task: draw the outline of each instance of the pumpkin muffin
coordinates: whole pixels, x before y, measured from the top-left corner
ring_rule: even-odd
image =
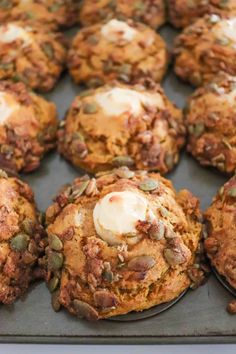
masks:
[[[236,14],[236,5],[235,0],[201,0],[167,0],[169,17],[169,21],[174,27],[179,28],[185,27],[193,23],[197,19],[207,14],[212,14],[229,15]]]
[[[56,115],[56,109],[54,104],[47,101],[43,98],[35,94],[27,89],[24,83],[14,83],[7,81],[0,81],[0,166],[8,169],[12,171],[17,171],[30,172],[38,167],[42,158],[47,151],[55,147],[56,143],[57,120]]]
[[[183,80],[189,82],[195,86],[199,86],[213,79],[221,71],[225,72],[231,75],[236,75],[236,17],[221,17],[217,15],[208,15],[198,20],[192,25],[184,29],[183,33],[178,36],[175,43],[175,55],[176,59],[175,64],[175,73]]]
[[[33,193],[29,186],[17,178],[8,177],[4,171],[0,169],[0,303],[7,304],[11,304],[25,293],[32,281],[45,276],[45,267],[43,267],[44,261],[44,251],[47,241],[44,230],[39,221],[39,215],[35,205]]]
[[[76,83],[94,87],[99,86],[111,80],[117,79],[123,82],[130,83],[136,81],[141,78],[150,78],[157,82],[161,81],[167,69],[168,63],[168,54],[165,42],[156,32],[143,24],[134,22],[130,20],[126,22],[115,19],[113,19],[105,24],[98,24],[84,28],[76,35],[72,42],[68,57],[68,67],[71,75]]]
[[[206,229],[206,234],[205,247],[207,254],[210,259],[212,264],[216,269],[218,273],[222,275],[233,288],[236,289],[236,223],[235,219],[236,201],[236,176],[234,176],[221,188],[208,209],[205,213]],[[236,313],[235,307],[233,305],[234,301],[228,307],[229,312]]]
[[[55,85],[64,67],[66,56],[65,42],[61,34],[52,33],[47,30],[37,26],[30,27],[22,22],[13,22],[0,26],[0,80],[5,79],[10,79],[24,82],[33,89],[44,92],[50,91]]]
[[[65,121],[61,122],[58,133],[59,145],[59,152],[76,166],[91,172],[95,172],[110,169],[115,166],[127,165],[135,169],[156,170],[166,173],[172,169],[178,161],[180,150],[185,140],[185,127],[183,122],[182,111],[170,102],[159,85],[155,84],[148,89],[141,85],[129,86],[115,83],[103,87],[83,92],[75,98],[67,114]]]
[[[63,305],[71,314],[91,320],[95,320],[123,314],[133,311],[141,311],[174,299],[190,286],[194,288],[204,281],[204,273],[200,265],[200,238],[201,230],[199,202],[189,191],[183,190],[178,193],[174,190],[171,182],[154,173],[148,173],[144,171],[134,172],[124,166],[91,179],[87,176],[78,178],[55,198],[54,204],[49,207],[46,213],[46,220],[49,245],[47,252],[48,272],[47,279],[49,288],[52,293],[52,304],[56,311]]]
[[[61,28],[70,27],[77,23],[78,19],[79,6],[77,0],[2,0],[0,3],[0,17],[1,23],[5,22],[14,21],[23,21],[29,24],[33,24],[38,23],[41,25],[46,26],[54,30]]]
[[[116,1],[104,0],[100,1],[96,0],[83,0],[81,4],[80,17],[80,22],[83,26],[87,26],[95,24],[99,22],[105,21],[114,17],[118,18],[123,20],[131,18],[138,22],[141,22],[146,24],[154,29],[156,29],[165,23],[166,16],[165,9],[165,5],[164,0],[114,0]]]
[[[197,89],[195,93],[190,98],[186,116],[189,134],[188,145],[187,150],[203,165],[217,167],[222,172],[232,174],[236,169],[236,118],[235,114],[236,108],[236,78],[228,75],[219,75],[214,81],[204,87]]]

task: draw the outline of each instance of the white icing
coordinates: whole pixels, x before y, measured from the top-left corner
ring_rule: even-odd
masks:
[[[114,19],[112,19],[106,24],[102,27],[101,32],[104,37],[108,40],[112,42],[115,42],[120,40],[124,40],[128,42],[130,42],[134,39],[137,34],[137,31],[125,22]]]
[[[227,20],[223,20],[216,24],[214,28],[214,32],[217,36],[217,37],[221,38],[223,37],[228,39],[234,42],[236,42],[236,17],[234,17],[232,18]]]
[[[9,95],[4,92],[0,92],[0,125],[3,125],[13,113],[19,109],[19,105],[12,99],[10,95]]]
[[[106,92],[102,92],[95,95],[95,100],[102,108],[105,113],[110,116],[118,116],[124,113],[128,112],[134,115],[138,115],[143,109],[143,105],[150,106],[158,107],[163,109],[164,105],[163,99],[161,95],[157,93],[144,93],[136,91],[131,89],[121,88],[113,88]]]
[[[15,24],[8,24],[0,27],[0,42],[5,43],[10,43],[18,39],[24,40],[23,41],[24,45],[27,45],[31,43],[31,39],[29,33],[24,29]]]
[[[110,244],[118,244],[123,242],[122,237],[126,234],[137,234],[136,225],[138,221],[143,221],[150,217],[149,214],[154,218],[154,214],[148,212],[148,200],[137,193],[130,191],[122,191],[120,192],[111,192],[98,201],[93,212],[93,218],[96,231],[102,239]]]

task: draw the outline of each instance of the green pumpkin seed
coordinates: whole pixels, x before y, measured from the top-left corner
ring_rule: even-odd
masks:
[[[149,178],[147,179],[146,179],[139,184],[139,188],[144,191],[152,191],[158,188],[159,184],[159,182],[153,179]]]
[[[49,59],[53,59],[54,57],[54,50],[53,46],[49,43],[43,43],[41,46],[43,51]]]
[[[0,169],[0,178],[8,178],[8,176],[6,172],[4,170]]]
[[[81,98],[85,97],[90,96],[94,93],[93,92],[92,90],[85,90],[81,92],[80,91],[79,95]]]
[[[113,272],[109,270],[104,269],[102,273],[102,275],[103,279],[109,282],[112,282],[114,277],[113,276]]]
[[[121,74],[128,75],[130,75],[132,67],[130,64],[124,64],[120,66],[118,70]]]
[[[193,130],[192,134],[197,138],[201,136],[205,129],[205,127],[204,123],[200,123],[202,122],[198,123],[193,126]]]
[[[230,40],[228,38],[224,37],[216,39],[216,43],[223,46],[228,46],[230,44]]]
[[[86,114],[94,114],[98,112],[98,107],[96,103],[92,102],[90,103],[86,103],[83,108],[83,112]]]
[[[61,8],[62,4],[57,3],[53,4],[53,5],[49,7],[49,11],[52,12],[56,12]]]
[[[61,306],[59,299],[60,291],[61,290],[58,290],[56,291],[52,294],[51,301],[52,306],[55,312],[58,312],[60,310]]]
[[[145,8],[145,3],[142,1],[139,1],[135,2],[134,6],[135,10],[142,11],[144,11],[146,7]]]
[[[57,235],[53,234],[49,234],[49,244],[50,248],[56,251],[58,251],[62,250],[63,246],[63,244],[61,240]]]
[[[231,197],[236,197],[236,187],[232,187],[227,191],[227,195]]]
[[[54,270],[55,271],[61,269],[63,264],[63,255],[60,253],[53,252],[49,254],[48,261],[48,266],[50,270]]]
[[[93,78],[87,81],[87,86],[90,87],[96,87],[101,86],[105,83],[104,82],[102,79],[98,78]]]
[[[134,159],[129,156],[118,156],[114,158],[113,157],[112,164],[112,165],[117,167],[124,166],[133,166],[134,164]]]
[[[43,227],[45,224],[46,220],[46,216],[45,212],[40,212],[38,218],[39,222]]]
[[[1,0],[0,3],[0,8],[5,9],[7,9],[11,7],[11,1],[9,0]]]
[[[133,171],[129,170],[130,169],[126,166],[123,166],[119,168],[114,171],[115,173],[118,177],[126,179],[130,179],[134,177],[135,175],[135,173]]]
[[[80,183],[80,184],[74,187],[73,186],[73,191],[71,197],[73,202],[74,199],[76,199],[82,195],[85,191],[89,183],[90,183],[90,179],[89,179],[85,181]]]
[[[128,262],[128,269],[129,269],[136,272],[144,272],[152,268],[156,263],[155,259],[153,257],[144,255],[145,256],[138,256],[132,259]]]
[[[34,231],[35,225],[35,224],[34,220],[28,219],[30,218],[25,218],[22,223],[22,227],[25,232],[29,235],[32,235]]]
[[[59,278],[55,276],[49,281],[48,286],[48,288],[50,292],[54,292],[58,286],[59,284]]]
[[[78,140],[84,142],[84,138],[82,134],[79,132],[74,132],[72,136],[73,141],[74,140]]]
[[[10,246],[12,250],[17,251],[25,251],[27,249],[30,237],[29,236],[29,235],[23,233],[19,233],[19,234],[12,238],[10,242]]]

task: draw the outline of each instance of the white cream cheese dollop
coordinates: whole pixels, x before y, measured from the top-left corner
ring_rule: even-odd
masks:
[[[24,45],[27,45],[31,43],[32,41],[30,36],[28,32],[24,29],[17,25],[12,23],[13,24],[8,24],[0,26],[0,42],[5,43],[11,43],[16,40],[19,39],[20,39],[23,41]]]
[[[124,113],[128,112],[133,115],[137,115],[141,113],[143,109],[143,106],[153,106],[160,109],[164,108],[164,103],[163,99],[161,95],[157,93],[147,93],[136,91],[132,89],[122,88],[117,87],[111,89],[108,91],[99,93],[95,95],[95,99],[98,105],[102,108],[106,115],[111,116],[118,116]]]
[[[222,20],[217,23],[214,28],[214,32],[216,36],[220,39],[223,37],[224,38],[226,38],[232,41],[232,42],[236,42],[236,17],[233,17],[233,18],[226,20]]]
[[[10,116],[20,108],[19,104],[15,102],[15,101],[12,96],[4,92],[0,92],[0,125],[2,125],[7,121]]]
[[[112,245],[119,244],[125,241],[125,235],[130,234],[137,234],[136,225],[138,221],[142,221],[154,218],[154,214],[148,210],[148,200],[134,191],[121,191],[119,192],[111,192],[98,201],[93,212],[93,219],[95,228],[98,235],[105,241]],[[131,241],[132,237],[130,237]]]
[[[127,22],[116,20],[118,19],[112,19],[102,27],[101,32],[102,36],[111,42],[116,42],[120,40],[124,40],[125,41],[130,42],[134,39],[138,32],[133,28],[126,23]]]

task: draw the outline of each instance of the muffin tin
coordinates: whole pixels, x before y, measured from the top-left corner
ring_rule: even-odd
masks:
[[[232,298],[232,294],[221,286],[215,276],[211,275],[209,281],[203,286],[194,291],[189,290],[176,304],[166,311],[145,319],[140,319],[145,313],[138,313],[134,322],[131,317],[127,322],[124,316],[122,323],[118,317],[115,321],[105,320],[94,323],[76,319],[63,311],[56,313],[52,310],[50,302],[50,295],[44,283],[33,285],[24,300],[18,301],[10,307],[0,306],[0,342],[43,343],[81,343],[91,344],[95,343],[120,344],[184,343],[236,343],[236,326],[235,317],[227,313],[225,309],[227,304]],[[172,172],[166,176],[172,180],[177,190],[187,188],[201,199],[201,207],[204,211],[210,204],[212,198],[220,187],[227,181],[227,177],[220,175],[217,171],[201,167],[191,156],[183,152],[178,167]],[[43,160],[39,170],[31,174],[22,176],[24,180],[30,184],[35,193],[36,200],[40,209],[45,210],[60,187],[62,185],[73,180],[77,176],[83,174],[82,170],[75,170],[70,164],[65,161],[54,151]],[[82,88],[73,84],[69,76],[65,74],[52,93],[44,95],[57,104],[60,119],[62,119],[73,98]],[[183,84],[176,78],[174,74],[170,71],[163,84],[167,96],[183,108],[187,98],[192,91],[191,87]],[[170,46],[176,31],[166,26],[161,33]],[[146,311],[154,314],[158,307]]]

